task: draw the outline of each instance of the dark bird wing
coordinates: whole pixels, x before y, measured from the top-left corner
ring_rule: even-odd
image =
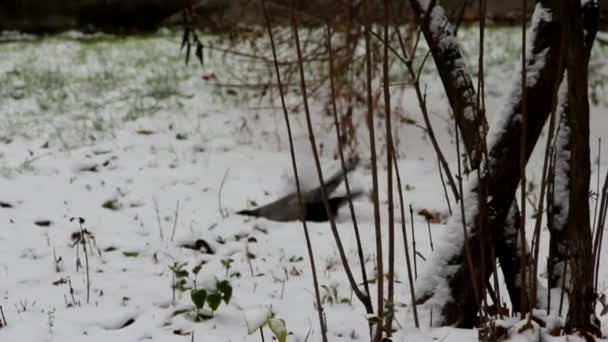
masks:
[[[303,219],[315,221],[324,221],[328,220],[322,199],[321,185],[319,187],[303,193],[303,206],[299,204],[297,193],[293,193],[260,207],[250,210],[242,210],[237,212],[237,214],[258,217],[262,217],[276,221],[291,221]],[[346,174],[354,169],[358,163],[358,158],[350,161],[346,166],[346,170],[339,170],[324,183],[328,196],[333,193],[345,178]],[[345,196],[330,199],[330,207],[334,217],[340,205],[349,199]],[[353,198],[361,194],[359,193],[350,195]]]
[[[306,221],[324,222],[329,220],[323,201],[319,201],[308,204],[306,212]],[[353,200],[359,196],[363,195],[363,191],[357,191],[355,192],[351,192],[350,197],[347,195],[337,197],[333,197],[329,199],[329,204],[330,210],[332,217],[336,217],[339,209],[351,199]]]
[[[292,193],[275,201],[251,210],[244,210],[237,212],[237,214],[258,217],[263,217],[275,221],[289,221],[298,220],[305,216],[305,209],[300,206],[298,200],[297,193]]]
[[[344,170],[342,168],[332,175],[329,179],[325,181],[325,186],[326,192],[328,197],[334,192],[345,179],[346,175],[350,172],[355,169],[358,164],[359,160],[358,158],[355,158],[346,163]],[[322,201],[322,195],[321,186],[318,187],[309,191],[305,193],[306,201],[304,201],[308,203],[313,202]]]

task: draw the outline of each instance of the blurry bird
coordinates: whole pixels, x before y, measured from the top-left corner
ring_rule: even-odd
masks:
[[[300,206],[297,192],[289,194],[275,201],[255,209],[238,211],[236,214],[257,217],[263,217],[270,220],[277,221],[293,221],[303,219],[309,221],[321,222],[329,220],[322,198],[321,186],[311,190],[302,192],[302,199],[303,205]],[[330,210],[332,217],[336,217],[338,209],[349,201],[349,195],[330,197],[332,194],[344,180],[347,173],[355,169],[359,161],[356,157],[347,164],[345,170],[340,170],[330,177],[325,183],[325,187],[328,197]],[[354,199],[364,193],[361,191],[356,191],[350,193],[350,199]]]

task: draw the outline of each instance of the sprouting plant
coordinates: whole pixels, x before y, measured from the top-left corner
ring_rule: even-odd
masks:
[[[215,289],[199,289],[193,288],[191,291],[191,300],[193,305],[184,309],[176,310],[173,314],[173,316],[183,314],[189,316],[195,321],[207,320],[213,318],[215,311],[217,311],[223,301],[226,305],[230,302],[232,295],[232,286],[228,280],[217,281]]]
[[[234,260],[230,258],[225,258],[227,259],[222,259],[221,262],[226,272],[225,276],[226,278],[229,276],[229,272],[233,262],[234,262]]]
[[[173,275],[173,302],[175,305],[175,290],[182,292],[190,290],[190,297],[193,305],[186,308],[174,311],[173,315],[185,314],[191,317],[196,321],[211,319],[223,301],[226,305],[230,302],[232,295],[232,286],[228,280],[217,281],[214,289],[198,289],[196,279],[202,268],[201,264],[197,265],[189,272],[185,269],[186,263],[175,263],[169,267]],[[192,274],[191,282],[192,286],[187,285],[190,274]]]
[[[175,295],[177,289],[181,292],[185,292],[187,289],[187,281],[189,273],[184,267],[186,266],[186,263],[180,263],[176,262],[168,268],[172,271],[172,302],[175,306]]]
[[[273,278],[275,282],[277,282],[281,283],[281,288],[280,299],[283,299],[284,297],[285,284],[289,279],[289,273],[287,269],[288,268],[283,267],[283,269],[284,277],[282,278],[276,277],[273,273]]]
[[[350,299],[345,297],[340,297],[338,293],[338,289],[339,285],[337,284],[334,284],[330,285],[320,285],[323,290],[323,294],[321,298],[322,303],[328,302],[330,305],[342,303],[350,303]]]
[[[90,241],[88,241],[94,237],[88,230],[84,228],[85,219],[81,217],[77,217],[78,221],[80,230],[75,239],[75,241],[72,247],[76,247],[77,261],[77,271],[80,265],[79,252],[79,245],[82,245],[85,258],[86,284],[86,296],[87,304],[89,304],[90,298],[90,276],[89,259],[87,245],[88,243],[90,247]],[[76,220],[76,217],[70,218],[70,222]]]

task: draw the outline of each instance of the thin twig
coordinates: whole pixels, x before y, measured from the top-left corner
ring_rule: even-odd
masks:
[[[176,231],[178,219],[179,211],[180,200],[177,200],[175,211],[174,220],[171,237],[170,241],[173,242]]]
[[[558,313],[558,316],[561,317],[562,313],[563,305],[565,294],[566,276],[568,263],[567,259],[562,262],[564,263],[563,270],[562,280],[560,297]]]
[[[380,219],[379,187],[378,182],[378,174],[375,136],[373,99],[372,92],[372,79],[371,40],[371,28],[368,22],[364,29],[366,72],[367,117],[367,123],[369,135],[370,149],[370,157],[372,172],[372,196],[374,215],[375,238],[376,246],[377,277],[377,313],[381,318],[384,313],[384,280],[382,234]],[[366,17],[369,18],[369,0],[364,0],[363,4]],[[381,341],[382,330],[380,325],[377,329],[374,341]]]
[[[439,158],[437,159],[438,163],[438,168],[441,181],[443,189],[446,202],[450,216],[452,216],[453,215],[450,202],[445,180],[444,179],[440,160]],[[458,134],[458,132],[455,133]]]
[[[338,147],[338,152],[344,176],[344,181],[349,208],[354,230],[359,260],[362,276],[363,285],[368,298],[370,294],[369,288],[369,284],[366,270],[363,250],[356,216],[352,199],[350,185],[346,170],[346,164],[343,151],[342,137],[338,118],[337,109],[334,80],[333,59],[333,55],[331,41],[331,30],[329,24],[327,26],[327,39],[329,58],[329,75],[331,91],[331,97],[334,123],[336,130],[336,135]],[[368,308],[372,310],[368,314],[373,313],[373,307],[370,298]]]
[[[296,158],[295,153],[293,139],[290,122],[283,89],[281,83],[281,79],[278,60],[272,31],[271,22],[264,0],[260,0],[262,7],[271,45],[276,74],[284,117],[288,135],[293,172],[296,185],[299,204],[303,206],[303,199],[298,175]],[[310,262],[316,301],[319,321],[321,332],[323,342],[328,342],[325,318],[324,317],[322,303],[320,298],[319,287],[313,253],[312,246],[306,221],[303,219],[301,220],[305,236],[306,244]]]
[[[477,307],[480,307],[480,294],[478,290],[477,283],[475,279],[473,263],[468,235],[468,231],[464,206],[464,199],[462,199],[459,204],[461,217],[464,241],[465,256],[473,290]],[[463,177],[460,153],[460,145],[459,134],[455,133],[456,140],[456,144],[457,166],[458,174],[457,178],[458,182],[459,192],[463,194]],[[454,128],[455,132],[458,132],[458,123],[455,117],[454,124]]]
[[[417,273],[418,275],[417,268],[417,260],[416,253],[417,255],[416,245],[415,230],[414,221],[413,208],[411,204],[410,203],[409,207],[411,223],[412,244],[413,251],[414,271],[415,279],[417,279]]]
[[[456,201],[460,201],[460,196],[458,192],[454,178],[446,159],[438,142],[430,119],[426,102],[426,88],[424,94],[421,89],[420,83],[413,65],[413,57],[402,59],[406,67],[412,82],[423,117],[425,123],[427,134],[436,153],[441,165],[443,168]],[[402,52],[404,56],[408,56],[407,52],[403,43],[401,43]],[[384,44],[389,44],[376,34],[375,37]],[[367,33],[373,31],[366,24],[365,28]]]
[[[550,279],[552,276],[552,270],[548,268],[550,267],[550,257],[547,257],[547,266],[548,270],[547,275],[547,304],[546,315],[550,317],[551,307],[551,288]]]
[[[90,300],[90,273],[87,247],[86,240],[87,231],[84,229],[83,224],[83,219],[79,218],[80,232],[80,238],[82,242],[84,254],[85,254],[85,259],[86,281],[86,296],[87,304],[89,304]]]
[[[408,241],[407,236],[406,221],[405,206],[402,186],[398,163],[397,164],[395,150],[393,147],[392,151],[394,155],[395,163],[394,163],[396,179],[397,181],[400,210],[401,220],[401,224],[404,246],[409,285],[410,287],[411,305],[413,310],[414,316],[414,320],[416,328],[419,328],[419,322],[417,309],[416,304],[416,300],[414,282],[414,278],[412,274],[411,262],[410,258]],[[390,143],[393,144],[392,140]],[[415,260],[415,254],[414,257]]]
[[[218,192],[218,206],[220,214],[222,218],[226,218],[227,216],[226,212],[223,210],[222,203],[222,192],[225,182],[226,179],[230,169],[228,167],[225,172],[222,178]]]
[[[478,191],[479,201],[479,210],[478,221],[480,233],[480,265],[481,287],[481,297],[484,308],[480,312],[483,317],[486,317],[488,306],[486,293],[488,276],[486,273],[486,263],[488,262],[486,252],[486,243],[490,243],[488,228],[488,190],[487,177],[482,177],[482,171],[485,175],[489,175],[489,171],[487,168],[488,161],[486,152],[487,148],[485,139],[486,135],[485,128],[483,124],[479,128],[479,135],[484,138],[479,140],[477,149],[485,152],[481,154],[486,158],[485,169],[482,166],[477,168]],[[486,6],[487,4],[485,0],[479,0],[480,22],[479,38],[480,52],[479,51],[477,106],[478,110],[485,116],[485,88],[484,65],[484,58]],[[491,263],[494,269],[496,258],[492,257]],[[495,304],[498,300],[494,299]]]
[[[388,212],[388,291],[388,308],[384,323],[384,327],[388,340],[392,335],[392,323],[394,315],[394,296],[395,266],[395,241],[394,212],[393,183],[393,172],[392,163],[397,161],[393,160],[393,143],[391,116],[391,105],[389,83],[389,64],[388,60],[389,52],[389,0],[384,0],[384,48],[382,68],[382,77],[384,86],[383,90],[384,94],[385,124],[386,129],[385,136],[387,143],[387,190]]]
[[[309,139],[314,160],[321,192],[322,198],[330,224],[340,257],[341,261],[354,293],[361,301],[365,306],[368,296],[367,294],[363,294],[357,285],[348,261],[344,247],[340,238],[333,214],[330,207],[329,200],[325,184],[315,137],[312,126],[312,122],[308,102],[305,76],[303,62],[298,65],[300,70],[301,90]],[[292,24],[297,55],[300,60],[302,56],[300,46],[298,24],[296,17],[292,15]]]
[[[159,232],[159,233],[161,240],[164,240],[163,232],[163,228],[162,228],[160,215],[158,205],[158,203],[156,199],[153,200],[154,204],[157,221]]]
[[[602,137],[598,138],[598,150],[597,171],[596,196],[593,221],[591,228],[592,228],[592,236],[595,236],[594,231],[596,227],[596,222],[598,210],[598,205],[600,201],[600,172],[601,150],[601,138]]]
[[[599,215],[596,230],[596,235],[594,244],[595,246],[593,258],[595,263],[595,283],[594,288],[597,290],[598,281],[599,277],[600,255],[603,240],[604,228],[605,223],[608,212],[608,172],[607,170],[603,188],[599,213]]]
[[[522,258],[520,258],[520,272],[521,286],[522,290],[527,286],[525,248],[526,250],[526,238],[525,234],[526,230],[525,224],[526,224],[526,157],[527,114],[527,88],[526,83],[527,79],[526,58],[526,21],[527,0],[522,0],[522,10],[524,14],[522,21],[522,49],[521,72],[522,116],[520,138],[520,182],[521,188],[520,193],[521,197],[520,201],[521,205],[520,218],[520,243],[522,250]],[[521,319],[524,319],[526,314],[525,305],[526,298],[522,294],[521,299]],[[532,310],[532,302],[530,297],[528,303],[530,304],[528,309]],[[531,311],[529,317],[531,320]]]
[[[430,223],[430,219],[428,218],[426,219],[427,223],[427,224],[429,239],[431,251],[434,251],[434,249],[432,235]]]
[[[4,326],[5,327],[8,325],[6,320],[2,306],[0,304],[0,314],[2,318],[4,324],[2,325],[0,325],[0,327]]]

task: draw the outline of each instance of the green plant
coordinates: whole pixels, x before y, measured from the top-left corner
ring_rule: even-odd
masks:
[[[188,286],[188,278],[190,274],[185,268],[186,263],[176,263],[169,267],[173,274],[173,301],[175,304],[175,290],[182,292],[190,290],[190,298],[193,305],[174,311],[173,316],[184,314],[196,321],[199,321],[211,319],[222,303],[228,304],[232,297],[232,286],[228,280],[217,281],[214,289],[198,289],[196,286],[196,278],[202,267],[200,264],[194,267],[191,272],[193,276],[192,280],[192,286]]]
[[[222,259],[221,262],[226,272],[225,277],[226,275],[226,279],[229,275],[229,272],[232,264],[234,261],[234,260],[230,258],[225,258],[227,259]]]
[[[323,304],[327,302],[331,305],[336,304],[350,303],[350,299],[345,297],[340,297],[338,293],[338,284],[333,284],[331,285],[321,285],[323,292],[321,299],[321,301]]]

